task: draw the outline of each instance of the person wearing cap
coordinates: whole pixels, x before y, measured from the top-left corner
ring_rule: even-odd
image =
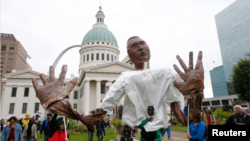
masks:
[[[236,105],[235,108],[235,114],[232,115],[227,119],[225,124],[223,125],[250,125],[250,116],[246,114],[242,111],[242,107],[240,105]]]
[[[37,127],[35,123],[34,125],[34,120],[35,119],[31,118],[30,117],[29,122],[24,128],[23,133],[23,137],[25,137],[25,141],[30,141],[37,140]]]
[[[48,136],[49,138],[48,134],[49,136],[49,123],[52,118],[52,114],[50,112],[49,114],[48,112],[47,117],[43,123],[42,124],[40,130],[40,136],[42,139],[43,132],[44,130],[44,141],[48,141]]]
[[[40,121],[39,117],[40,119],[40,114],[38,112],[35,116],[34,120],[34,124],[38,125],[37,126],[37,131],[40,131],[40,124],[41,126]]]
[[[65,124],[63,118],[61,117],[62,118],[58,118],[56,121],[56,129],[57,129],[51,138],[48,139],[48,141],[69,141],[69,137],[68,133],[69,132],[65,133],[66,132],[65,129]],[[67,134],[67,138],[66,135],[66,133]]]
[[[217,124],[216,123],[215,117],[211,112],[211,111],[210,107],[207,107],[205,111],[206,112],[202,112],[201,117],[201,121],[203,121],[206,126],[211,125]]]

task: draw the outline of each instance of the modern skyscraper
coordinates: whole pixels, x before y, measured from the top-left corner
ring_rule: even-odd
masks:
[[[220,46],[222,58],[225,75],[226,81],[230,83],[230,76],[232,72],[233,66],[236,65],[240,58],[246,58],[246,53],[250,53],[250,0],[237,0],[219,13],[215,16],[216,26],[217,26],[217,30]]]
[[[11,73],[12,70],[14,70],[18,71],[30,68],[31,69],[30,65],[26,62],[28,56],[27,52],[20,42],[17,40],[13,34],[9,34],[1,33],[1,66],[0,75],[0,79],[3,79],[5,74],[7,73]],[[1,100],[2,88],[2,84],[1,82],[0,96],[0,100]]]

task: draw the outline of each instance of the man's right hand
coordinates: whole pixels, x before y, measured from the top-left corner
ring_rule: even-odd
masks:
[[[40,134],[41,139],[42,138],[42,134]]]
[[[146,120],[149,122],[153,121],[153,118],[150,118],[146,117]]]

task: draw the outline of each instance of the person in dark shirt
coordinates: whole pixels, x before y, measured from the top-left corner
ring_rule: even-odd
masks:
[[[49,114],[48,112],[47,117],[43,123],[42,124],[40,130],[40,136],[42,139],[43,130],[44,132],[44,141],[48,141],[49,129],[49,123],[52,118],[52,114],[50,112]]]
[[[95,128],[94,130],[94,126],[89,126],[88,129],[88,141],[92,141],[93,139],[93,135]]]
[[[250,116],[246,114],[243,112],[242,111],[242,107],[240,105],[236,105],[235,108],[235,114],[232,115],[227,119],[225,124],[223,125],[250,125]]]
[[[49,128],[48,126],[49,130],[48,138],[51,138],[54,134],[57,129],[56,122],[57,116],[59,115],[55,114],[54,115],[50,121],[49,124]]]
[[[105,135],[105,128],[106,124],[104,120],[102,119],[97,123],[96,127],[98,139],[98,141],[102,141]],[[99,137],[102,136],[101,138]]]

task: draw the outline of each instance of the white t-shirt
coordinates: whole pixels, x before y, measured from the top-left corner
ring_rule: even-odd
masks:
[[[152,106],[155,107],[155,113],[153,116],[154,120],[152,122],[148,122],[144,127],[147,132],[152,131],[156,131],[162,128],[167,128],[168,126],[167,116],[166,109],[166,104],[169,104],[173,102],[178,102],[180,93],[178,89],[174,86],[173,82],[176,80],[178,82],[183,81],[178,74],[172,74],[171,70],[166,68],[161,69],[156,69],[152,70],[152,69],[137,71],[131,71],[123,72],[116,81],[111,87],[107,93],[101,104],[102,109],[108,112],[112,111],[117,103],[121,100],[121,99],[125,94],[122,122],[123,125],[127,125],[133,127],[140,125],[142,121],[146,118],[148,106]]]

